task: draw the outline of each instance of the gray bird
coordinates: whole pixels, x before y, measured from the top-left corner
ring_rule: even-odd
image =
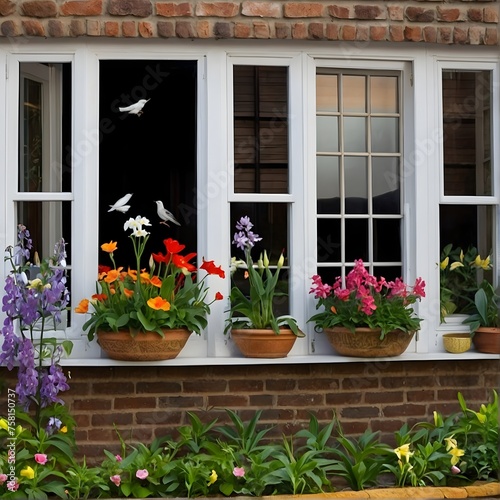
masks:
[[[127,203],[133,195],[129,193],[124,196],[117,201],[116,201],[114,205],[110,205],[111,208],[107,211],[110,212],[115,210],[124,213],[126,213],[130,207]]]
[[[157,205],[157,211],[158,215],[162,220],[160,223],[164,224],[168,226],[169,221],[174,223],[175,224],[180,226],[180,224],[175,218],[172,213],[165,208],[164,207],[163,202],[159,200],[155,202]]]
[[[123,112],[127,112],[130,114],[134,114],[138,116],[142,115],[144,106],[150,99],[142,99],[137,102],[127,107],[119,107],[119,111]]]

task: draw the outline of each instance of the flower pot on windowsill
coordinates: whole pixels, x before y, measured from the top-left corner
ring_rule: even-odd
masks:
[[[500,354],[500,328],[496,327],[479,327],[475,332],[472,338],[472,341],[476,350],[479,352],[493,354]]]
[[[380,339],[381,329],[361,327],[355,329],[355,334],[347,328],[339,326],[323,330],[327,336],[330,343],[337,353],[344,356],[361,357],[389,357],[401,355],[408,347],[415,333],[407,333],[401,330],[395,330],[387,333],[383,339]]]
[[[271,329],[231,329],[231,336],[232,339],[240,351],[245,357],[254,358],[281,358],[286,357],[292,348],[297,338],[291,329],[281,328],[279,336]]]
[[[184,328],[174,329],[165,328],[163,337],[155,332],[140,332],[132,336],[128,330],[122,330],[117,332],[109,331],[97,331],[97,338],[100,346],[109,358],[117,360],[128,361],[156,361],[172,359],[178,355],[185,345],[192,332]]]

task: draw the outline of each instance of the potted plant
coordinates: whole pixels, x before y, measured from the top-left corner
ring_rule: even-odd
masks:
[[[479,283],[478,274],[483,271],[488,271],[492,269],[492,264],[490,255],[483,259],[475,246],[471,246],[464,252],[461,247],[455,247],[451,244],[447,244],[442,251],[440,261],[440,307],[441,323],[445,323],[450,315],[467,315],[472,312],[474,295],[478,289]],[[462,316],[458,318],[460,323],[466,318]]]
[[[474,309],[472,314],[463,322],[469,325],[473,343],[475,347],[479,352],[500,354],[500,296],[491,283],[484,279],[474,296]]]
[[[101,249],[109,255],[113,267],[100,267],[95,294],[91,299],[83,299],[75,310],[78,313],[88,313],[90,304],[93,309],[83,327],[91,341],[97,334],[99,344],[113,359],[132,360],[150,360],[169,359],[175,357],[185,344],[192,331],[199,335],[207,325],[207,315],[213,302],[223,298],[218,291],[211,301],[207,301],[208,288],[205,279],[209,274],[225,278],[225,272],[212,261],[204,261],[200,267],[206,274],[199,280],[197,275],[198,269],[190,262],[197,254],[182,255],[185,246],[170,238],[164,240],[166,253],[153,253],[149,261],[149,272],[141,267],[141,261],[150,233],[144,228],[151,225],[147,218],[138,216],[125,222],[124,231],[132,230],[129,236],[132,242],[136,261],[136,269],[125,270],[115,264],[114,254],[118,247],[114,241],[101,245]]]
[[[225,333],[231,330],[231,337],[245,356],[252,357],[273,358],[286,356],[293,346],[297,337],[304,337],[303,333],[299,328],[295,319],[288,315],[276,317],[274,298],[286,294],[277,290],[280,272],[284,263],[283,252],[278,259],[274,273],[270,268],[270,262],[266,251],[261,254],[256,266],[252,260],[251,251],[255,243],[263,239],[252,231],[253,225],[248,216],[243,216],[236,224],[236,231],[232,243],[244,253],[245,260],[241,261],[233,260],[233,268],[242,267],[246,270],[245,275],[248,279],[249,291],[248,295],[237,286],[231,288],[229,316],[226,323]]]
[[[341,277],[337,278],[333,286],[323,283],[319,274],[312,277],[313,284],[310,291],[318,301],[315,309],[323,309],[308,320],[314,322],[316,330],[323,330],[338,353],[343,355],[368,357],[400,355],[407,348],[414,334],[420,327],[421,319],[417,317],[411,306],[425,296],[425,283],[421,278],[417,278],[413,287],[408,286],[400,277],[388,283],[383,277],[377,278],[367,271],[362,260],[355,260],[353,269],[347,274],[344,286]]]

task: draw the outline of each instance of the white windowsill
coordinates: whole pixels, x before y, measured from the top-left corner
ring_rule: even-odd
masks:
[[[496,354],[484,354],[472,350],[461,354],[454,354],[446,352],[412,353],[403,353],[402,355],[393,357],[363,358],[347,357],[335,355],[324,355],[290,356],[278,359],[234,357],[203,357],[189,358],[185,357],[162,361],[148,361],[144,362],[130,361],[119,361],[106,358],[86,358],[76,359],[72,358],[60,360],[63,366],[97,366],[101,367],[122,366],[203,366],[262,365],[315,364],[338,363],[373,363],[393,361],[447,361],[482,360],[495,359],[500,361],[500,356]]]

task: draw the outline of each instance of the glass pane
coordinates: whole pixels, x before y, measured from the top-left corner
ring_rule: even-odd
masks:
[[[362,117],[344,117],[344,128],[343,132],[344,142],[344,152],[367,152],[366,125],[366,118]]]
[[[371,113],[397,113],[399,108],[398,103],[398,78],[395,76],[373,76],[370,78],[371,100]]]
[[[317,262],[341,262],[341,223],[339,219],[318,219],[317,232]]]
[[[402,278],[402,266],[380,266],[374,265],[374,272],[375,276],[380,277],[384,277],[388,281],[393,281],[397,278]]]
[[[317,274],[321,276],[322,282],[328,284],[332,286],[338,277],[341,276],[341,268],[337,267],[317,267]]]
[[[491,86],[492,76],[490,71],[464,71],[447,70],[442,73],[444,176],[444,195],[491,195],[493,178],[491,170]]]
[[[82,152],[72,150],[71,141],[71,64],[33,63],[20,63],[20,93],[19,120],[20,124],[19,147],[19,192],[56,192],[71,191],[71,160]]]
[[[316,103],[317,111],[336,112],[338,111],[338,91],[337,86],[338,79],[337,75],[317,75],[316,82]]]
[[[352,262],[357,259],[361,259],[364,261],[368,261],[368,219],[346,219],[345,224],[345,262]]]
[[[391,118],[371,117],[371,148],[372,152],[392,153],[399,151],[399,118]]]
[[[339,152],[338,124],[338,117],[332,116],[317,116],[316,122],[317,134],[317,152]]]
[[[317,207],[318,213],[325,213],[336,214],[340,213],[340,185],[339,158],[335,157],[317,156]]]
[[[374,219],[373,224],[373,230],[374,244],[373,248],[375,261],[384,262],[397,262],[401,261],[401,219]]]
[[[367,204],[368,194],[367,163],[366,158],[358,157],[346,157],[344,171],[345,181],[346,213],[368,213],[368,208]]]
[[[54,255],[54,246],[61,238],[65,239],[67,255],[66,261],[68,266],[71,264],[71,202],[17,202],[17,224],[23,224],[30,232],[33,246],[32,259],[35,251],[37,252],[40,259],[48,258]]]
[[[271,266],[275,266],[282,252],[285,259],[284,266],[280,274],[277,289],[288,294],[289,284],[289,261],[290,251],[288,233],[288,205],[283,203],[231,203],[231,222],[230,233],[232,237],[236,231],[236,223],[242,216],[248,216],[253,224],[252,231],[260,236],[262,240],[256,243],[252,250],[252,259],[256,264],[262,252],[267,251]],[[280,315],[289,314],[289,297],[276,297],[276,305],[279,306]],[[244,270],[240,270],[231,277],[238,287],[245,287],[248,281],[245,277]],[[244,260],[244,252],[232,243],[231,248],[231,257]]]
[[[342,99],[343,111],[346,113],[362,113],[366,112],[366,76],[361,76],[349,75],[343,77],[343,84],[342,88],[343,92]]]
[[[284,67],[256,66],[233,66],[234,120],[234,163],[235,167],[234,188],[236,193],[250,192],[257,193],[287,193],[289,189],[288,174],[288,69]]]
[[[384,214],[400,214],[400,186],[399,163],[399,158],[389,157],[372,157],[372,181],[373,203],[373,213]]]

